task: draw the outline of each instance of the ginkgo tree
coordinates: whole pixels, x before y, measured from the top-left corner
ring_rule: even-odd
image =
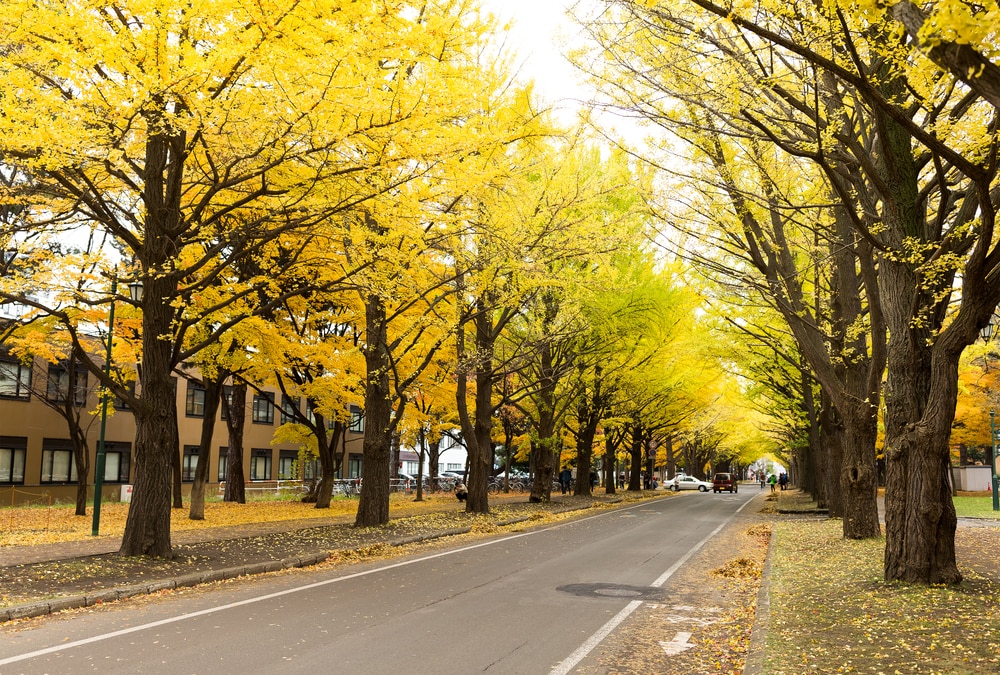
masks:
[[[959,3],[942,2],[932,24],[918,30],[925,43],[903,41],[904,29],[877,3],[775,3],[763,0],[733,6],[705,0],[669,4],[617,0],[624,21],[642,21],[649,29],[627,32],[638,39],[615,41],[616,65],[633,66],[653,57],[681,72],[683,85],[695,88],[681,99],[694,107],[718,92],[717,104],[704,111],[704,120],[684,120],[675,128],[734,126],[747,148],[731,156],[753,171],[769,166],[760,159],[784,155],[786,162],[823,178],[800,186],[826,188],[834,226],[849,224],[861,264],[875,258],[877,266],[861,269],[869,314],[855,313],[860,321],[847,323],[847,337],[854,341],[870,315],[872,335],[887,334],[885,402],[886,454],[886,578],[928,582],[959,582],[954,547],[955,516],[947,479],[948,436],[955,409],[958,361],[962,350],[974,341],[1000,298],[1000,252],[996,245],[996,108],[981,88],[985,80],[942,70],[920,50],[936,44],[962,45],[965,33],[989,61],[988,24],[968,33],[968,20],[988,19],[991,10],[957,11]],[[867,503],[874,504],[872,461],[851,465],[842,484],[859,481]],[[853,396],[854,417],[870,429],[877,397]],[[865,507],[869,514],[855,524],[861,537],[878,532],[873,508]],[[632,95],[626,95],[623,104],[635,110],[665,97]],[[641,83],[655,87],[660,69],[640,67]],[[677,47],[676,55],[664,61],[654,54],[668,44]],[[745,193],[767,199],[789,192],[755,189]],[[674,121],[653,111],[649,119],[671,128]],[[869,370],[867,389],[877,394],[879,379]],[[702,141],[696,151],[718,157],[712,145]],[[778,250],[756,245],[764,260]],[[741,218],[752,211],[737,204],[733,214]],[[630,87],[623,78],[605,77],[603,81]],[[871,363],[882,360],[872,339]],[[791,222],[794,211],[784,208],[784,217]],[[809,357],[818,377],[823,369]],[[746,223],[743,232],[754,232],[754,223]],[[602,14],[595,25],[610,25]],[[990,62],[978,72],[990,75]],[[772,171],[770,182],[783,178]],[[837,245],[851,242],[841,235]]]
[[[421,152],[439,157],[448,141],[433,130],[453,127],[464,100],[454,90],[468,80],[454,66],[453,53],[476,49],[484,28],[470,3],[445,0],[391,5],[205,0],[182,2],[135,0],[99,7],[82,0],[15,0],[6,4],[0,25],[0,157],[10,175],[26,176],[3,190],[4,204],[21,209],[20,230],[63,233],[69,222],[82,232],[108,233],[125,264],[121,272],[143,283],[141,396],[135,397],[89,362],[92,372],[132,407],[136,418],[135,488],[121,550],[122,554],[170,556],[170,495],[165,473],[177,446],[171,370],[251,313],[263,313],[304,289],[277,281],[294,273],[308,239],[280,237],[287,232],[337,230],[342,224],[335,217],[422,174]],[[214,307],[199,304],[199,295],[232,265],[256,256],[259,274],[230,285]],[[252,299],[252,309],[234,314],[195,344],[185,334],[222,304]],[[46,250],[14,234],[34,286],[42,288]],[[78,302],[108,305],[107,289],[79,284]],[[74,328],[73,316],[40,300],[35,310],[52,313]],[[16,278],[5,278],[5,296],[24,298]]]
[[[574,367],[571,343],[586,330],[580,310],[596,268],[607,266],[617,249],[635,251],[643,236],[645,221],[640,201],[647,176],[635,171],[624,152],[606,156],[577,129],[547,143],[529,139],[507,148],[507,152],[482,163],[483,185],[461,199],[452,251],[459,278],[457,351],[459,372],[457,403],[464,438],[471,455],[468,510],[487,511],[486,483],[493,466],[492,448],[494,412],[505,405],[515,405],[533,422],[532,501],[548,500],[563,415],[572,405],[574,392],[558,390]],[[509,391],[510,373],[516,373],[516,390]],[[469,406],[469,388],[476,400]]]
[[[581,306],[588,328],[577,341],[576,356],[577,397],[574,414],[568,422],[576,441],[578,466],[588,467],[596,433],[612,415],[621,413],[627,395],[640,391],[654,392],[652,400],[657,402],[646,409],[644,427],[652,431],[658,447],[665,447],[689,410],[700,406],[698,392],[704,384],[718,377],[712,371],[710,355],[700,347],[705,337],[695,318],[699,298],[685,282],[680,262],[656,262],[649,252],[619,250],[617,264],[602,273],[598,270],[589,284],[590,295]],[[576,481],[575,494],[590,494],[589,486]],[[611,474],[610,456],[605,458],[605,471]]]

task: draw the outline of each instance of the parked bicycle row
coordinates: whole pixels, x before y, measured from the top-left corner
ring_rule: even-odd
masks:
[[[532,479],[526,475],[513,475],[508,478],[502,475],[490,479],[487,488],[489,494],[498,494],[506,492],[529,492],[532,488]],[[436,490],[431,490],[429,477],[423,477],[421,481],[424,491],[431,491],[452,492],[458,484],[465,484],[462,475],[452,472],[446,472],[436,477]],[[333,480],[332,495],[352,497],[359,495],[362,488],[362,478],[349,478]],[[416,490],[417,482],[416,478],[412,475],[401,473],[398,478],[390,479],[390,490],[398,492],[408,492]],[[560,490],[560,484],[558,480],[553,480],[551,488],[554,492]]]

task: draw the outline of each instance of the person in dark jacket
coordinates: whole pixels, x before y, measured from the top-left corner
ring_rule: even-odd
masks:
[[[567,467],[562,470],[559,475],[559,479],[561,488],[561,493],[564,495],[569,492],[572,478],[572,471]]]

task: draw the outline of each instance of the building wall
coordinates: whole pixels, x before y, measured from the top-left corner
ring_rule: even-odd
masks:
[[[48,374],[48,365],[35,361],[32,377],[34,385],[27,399],[0,395],[0,453],[7,449],[7,455],[0,455],[0,505],[75,500],[76,480],[65,480],[62,461],[71,447],[67,421],[43,401]],[[297,447],[289,444],[271,445],[272,437],[281,422],[281,410],[273,407],[272,423],[253,422],[254,393],[249,391],[243,445],[244,479],[247,483],[279,480],[279,471],[298,459]],[[105,439],[106,456],[109,461],[104,482],[103,499],[118,499],[123,485],[131,482],[134,469],[134,447],[135,425],[133,415],[128,409],[118,409],[109,403]],[[185,484],[190,485],[196,459],[189,449],[200,444],[202,417],[188,414],[188,380],[178,379],[176,397],[179,436]],[[95,378],[90,374],[83,419],[88,439],[91,458],[87,481],[92,495],[100,427],[99,404]],[[228,433],[220,408],[215,426],[209,459],[209,483],[216,486],[220,481],[220,451],[228,446]],[[350,431],[345,442],[347,452],[341,473],[347,477],[349,465],[359,472],[363,435],[360,431]],[[20,446],[24,446],[23,477],[19,482],[10,470],[4,476],[4,456],[9,460]],[[120,466],[118,480],[107,474]]]
[[[959,467],[952,467],[953,479],[956,489],[963,491],[982,491],[991,489],[992,472],[990,466],[961,466]]]

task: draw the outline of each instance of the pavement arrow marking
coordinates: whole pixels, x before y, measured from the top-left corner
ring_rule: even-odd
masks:
[[[692,634],[689,632],[678,632],[675,636],[673,640],[669,642],[661,641],[659,643],[668,656],[676,655],[696,646],[688,642]]]

